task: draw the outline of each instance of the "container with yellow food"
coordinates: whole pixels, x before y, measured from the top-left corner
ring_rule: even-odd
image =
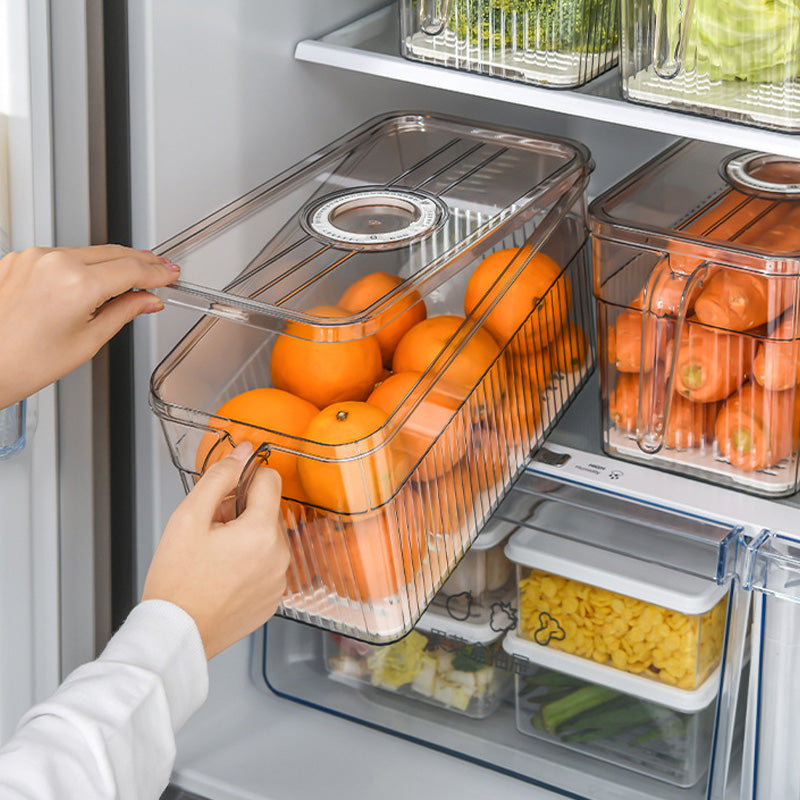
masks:
[[[710,677],[721,661],[726,622],[728,587],[665,563],[625,554],[593,543],[589,529],[586,541],[558,535],[557,524],[553,530],[523,529],[512,535],[506,547],[506,555],[516,564],[518,591],[517,635],[538,644],[682,689],[696,689]],[[573,529],[576,509],[569,509]],[[646,538],[649,531],[642,529],[641,535]]]

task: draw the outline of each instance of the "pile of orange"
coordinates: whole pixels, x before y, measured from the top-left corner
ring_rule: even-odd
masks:
[[[512,249],[499,251],[482,260],[469,279],[464,302],[465,315],[428,315],[420,293],[401,290],[402,278],[377,271],[363,276],[350,285],[335,305],[319,306],[306,313],[306,320],[289,322],[276,339],[269,362],[273,386],[238,394],[220,408],[198,446],[196,465],[198,474],[243,440],[269,445],[268,465],[280,472],[283,482],[283,510],[293,555],[288,582],[291,593],[321,584],[340,595],[370,602],[394,594],[411,580],[426,558],[444,570],[451,563],[440,555],[463,546],[457,534],[472,527],[476,495],[507,477],[509,448],[525,442],[530,445],[541,416],[540,393],[552,372],[572,369],[586,358],[586,335],[566,319],[572,302],[569,280],[548,256]],[[517,280],[476,329],[467,318],[485,308],[484,296],[499,292],[509,262],[531,257]]]

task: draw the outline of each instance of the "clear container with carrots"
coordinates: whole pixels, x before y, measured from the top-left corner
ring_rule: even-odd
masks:
[[[160,291],[166,302],[203,312],[202,318],[162,361],[151,378],[151,407],[160,418],[170,452],[187,488],[236,444],[247,439],[255,448],[236,493],[237,512],[242,510],[250,477],[264,465],[282,475],[282,520],[292,555],[280,614],[370,642],[391,642],[409,632],[455,567],[528,459],[588,377],[594,365],[584,193],[592,163],[587,150],[575,143],[419,113],[397,113],[368,122],[157,248],[182,267],[181,282]]]
[[[611,454],[767,496],[789,495],[798,490],[798,446],[800,421],[800,160],[697,142],[677,144],[595,200],[590,209],[594,254],[594,292],[597,301],[605,448]]]

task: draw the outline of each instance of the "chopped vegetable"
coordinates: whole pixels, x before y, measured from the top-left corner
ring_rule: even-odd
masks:
[[[611,0],[452,0],[448,26],[459,38],[485,50],[502,53],[517,50],[600,52],[615,50],[618,37],[617,5]]]

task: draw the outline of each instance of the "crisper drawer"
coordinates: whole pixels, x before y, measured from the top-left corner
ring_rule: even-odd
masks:
[[[371,121],[158,248],[182,268],[180,283],[160,290],[166,300],[207,314],[157,367],[151,381],[151,406],[160,419],[173,460],[188,486],[237,444],[249,440],[256,450],[236,493],[240,508],[251,471],[264,463],[280,472],[283,487],[282,518],[292,557],[280,614],[370,642],[391,642],[408,633],[469,547],[526,462],[587,379],[594,365],[584,193],[592,165],[588,152],[577,143],[417,113],[397,113]]]
[[[528,578],[519,561],[522,546],[531,535],[552,576],[560,569],[574,585],[559,594],[571,616],[568,620],[553,608],[525,611],[511,595],[494,602],[488,624],[459,623],[457,636],[445,603],[433,602],[416,639],[400,649],[376,647],[314,631],[282,619],[267,624],[264,653],[258,655],[266,685],[282,696],[411,739],[573,797],[624,800],[699,800],[725,792],[728,754],[741,740],[744,703],[736,703],[744,673],[741,659],[729,666],[727,652],[740,652],[746,628],[746,595],[732,579],[739,531],[713,522],[687,517],[525,471],[489,523],[511,533],[504,550],[517,565],[518,583]],[[576,632],[579,617],[596,649],[594,653],[554,647]],[[442,644],[447,652],[439,702],[434,697]],[[534,613],[548,641],[529,636],[528,613]],[[503,682],[488,684],[504,672],[515,679],[510,690],[502,691]],[[453,666],[481,673],[481,679],[453,673]],[[588,585],[599,586],[605,598],[587,596]],[[721,675],[731,682],[732,692],[720,693]],[[470,685],[472,696],[458,694],[455,684]],[[465,588],[475,574],[465,563],[452,574],[466,566]],[[702,616],[715,609],[714,620],[704,627]],[[467,716],[452,704],[480,712]],[[625,658],[599,657],[618,650]]]

